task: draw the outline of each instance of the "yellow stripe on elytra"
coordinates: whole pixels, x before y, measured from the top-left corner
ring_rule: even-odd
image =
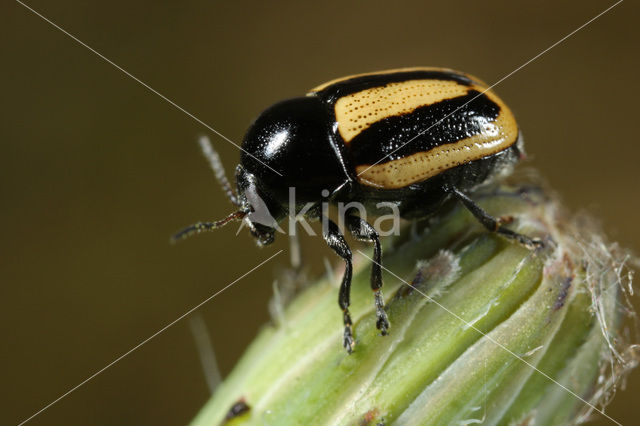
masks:
[[[490,96],[494,101],[498,101],[501,108],[500,116],[494,121],[485,123],[483,132],[473,136],[454,143],[442,145],[425,152],[420,152],[398,159],[374,165],[360,165],[356,167],[357,179],[361,184],[385,189],[398,189],[425,180],[453,167],[497,153],[507,148],[516,142],[518,135],[517,125],[511,112],[496,96]]]
[[[406,114],[411,112],[420,107],[430,105],[444,100],[466,95],[471,87],[451,80],[420,79],[398,82],[394,82],[353,93],[340,98],[336,102],[334,108],[338,130],[346,145],[355,137],[373,124],[388,117]]]
[[[318,92],[332,85],[355,78],[367,76],[380,75],[408,72],[427,71],[447,72],[466,76],[472,78],[472,76],[453,70],[447,68],[435,67],[404,67],[406,68],[401,68],[378,71],[351,75],[346,76],[334,79],[317,86],[310,90],[310,94],[314,92]]]

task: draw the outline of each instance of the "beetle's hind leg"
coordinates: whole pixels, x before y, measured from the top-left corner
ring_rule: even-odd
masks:
[[[448,186],[447,190],[469,210],[487,230],[494,232],[506,238],[513,240],[526,247],[533,250],[543,247],[543,242],[538,238],[532,238],[503,227],[502,225],[511,221],[510,216],[505,219],[495,218],[485,211],[470,198],[453,186]]]
[[[344,331],[343,338],[343,345],[349,354],[352,352],[355,345],[353,337],[351,316],[349,312],[350,298],[350,292],[352,277],[352,253],[344,237],[341,233],[338,226],[332,221],[327,218],[323,218],[328,222],[328,229],[323,234],[324,239],[331,249],[333,249],[345,262],[345,270],[339,292],[339,304],[343,312]]]
[[[382,255],[380,242],[378,234],[372,226],[364,220],[356,216],[351,215],[346,218],[347,225],[350,232],[355,238],[361,241],[369,242],[374,244],[373,259],[371,274],[371,287],[374,293],[377,320],[376,325],[382,335],[386,335],[390,326],[387,315],[384,309],[384,301],[381,289],[383,284],[382,280],[381,257]]]

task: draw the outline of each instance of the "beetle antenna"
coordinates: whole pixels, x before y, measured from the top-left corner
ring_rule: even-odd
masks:
[[[240,206],[237,196],[229,182],[219,155],[217,151],[213,147],[207,135],[201,135],[198,141],[203,154],[209,163],[210,166],[214,173],[216,179],[233,205]]]
[[[250,212],[245,210],[240,210],[230,214],[222,220],[211,222],[198,222],[185,228],[177,233],[171,238],[171,242],[174,243],[180,240],[186,239],[186,238],[200,233],[215,230],[223,226],[232,221],[241,220]]]

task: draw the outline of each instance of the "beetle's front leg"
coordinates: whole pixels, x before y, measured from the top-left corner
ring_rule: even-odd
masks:
[[[339,304],[343,312],[344,331],[343,338],[343,345],[349,354],[352,352],[355,345],[352,329],[352,320],[349,312],[350,298],[350,292],[352,277],[352,253],[344,237],[341,233],[338,226],[328,218],[324,217],[322,218],[327,221],[328,225],[326,232],[323,228],[323,236],[328,245],[345,261],[345,270],[339,292]]]
[[[348,229],[355,238],[361,241],[369,242],[374,244],[373,259],[371,274],[371,288],[374,293],[377,320],[376,325],[382,335],[386,335],[390,326],[387,315],[384,309],[384,301],[381,289],[383,284],[382,280],[381,257],[381,246],[378,234],[372,226],[364,220],[359,217],[351,215],[346,218]]]

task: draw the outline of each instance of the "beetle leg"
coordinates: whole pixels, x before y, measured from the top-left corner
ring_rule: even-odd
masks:
[[[376,314],[377,319],[376,324],[382,335],[386,335],[390,325],[384,307],[384,301],[381,290],[383,284],[382,280],[381,259],[381,247],[378,234],[372,226],[364,220],[356,216],[351,215],[346,218],[347,225],[351,234],[358,240],[373,243],[374,245],[372,269],[371,270],[371,287],[374,293],[375,300]]]
[[[505,237],[516,241],[528,249],[533,250],[543,247],[543,243],[541,239],[537,238],[532,238],[503,227],[501,223],[508,223],[508,221],[504,221],[493,217],[479,206],[473,200],[453,186],[448,186],[448,191],[468,209],[485,228],[491,232],[494,232]]]
[[[352,253],[344,237],[335,223],[329,219],[325,218],[328,224],[327,233],[323,232],[323,237],[330,248],[334,250],[345,262],[346,269],[345,270],[339,292],[339,305],[343,312],[344,331],[343,340],[343,345],[349,354],[352,352],[355,345],[352,330],[352,320],[349,312],[350,298],[350,291],[352,276]]]

